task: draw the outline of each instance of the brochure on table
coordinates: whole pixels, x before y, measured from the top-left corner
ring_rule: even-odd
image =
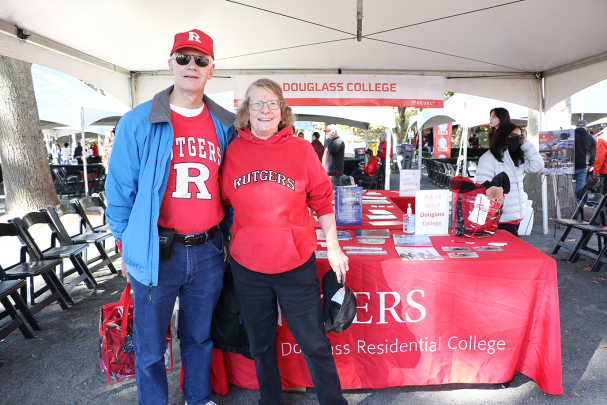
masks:
[[[415,206],[416,210],[415,231],[415,235],[444,235],[448,234],[449,206],[448,202],[450,190],[417,190],[416,195]]]
[[[421,170],[400,170],[400,179],[399,196],[411,197],[415,196],[417,191],[420,190],[420,184]]]
[[[362,187],[336,187],[337,192],[335,199],[335,211],[336,223],[338,226],[349,225],[362,225]]]

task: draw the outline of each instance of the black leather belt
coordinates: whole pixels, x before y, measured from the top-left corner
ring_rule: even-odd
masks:
[[[197,235],[188,235],[184,236],[174,235],[174,243],[180,243],[186,246],[196,246],[206,242],[208,239],[212,239],[215,235],[218,229],[217,225],[204,233]]]

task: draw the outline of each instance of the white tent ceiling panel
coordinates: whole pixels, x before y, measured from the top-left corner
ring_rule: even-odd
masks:
[[[0,22],[9,27],[17,25],[32,34],[31,43],[41,36],[132,72],[146,72],[166,69],[174,33],[200,27],[215,40],[216,69],[304,69],[355,70],[378,74],[385,70],[406,74],[410,71],[448,71],[514,73],[528,74],[548,71],[607,51],[603,29],[572,29],[572,16],[582,13],[585,27],[602,27],[607,13],[607,0],[530,0],[517,2],[504,0],[427,0],[423,2],[404,2],[400,0],[376,0],[363,3],[363,37],[361,42],[356,41],[356,2],[352,0],[310,0],[306,2],[282,2],[267,0],[239,0],[251,6],[223,0],[194,1],[182,0],[178,18],[168,16],[166,0],[118,0],[99,2],[76,0],[3,0],[0,4]],[[49,56],[52,51],[20,51],[1,43],[7,39],[0,39],[0,53],[52,67],[95,84],[124,101],[128,100],[128,81],[83,68],[83,63],[73,58]],[[452,90],[501,99],[536,108],[537,88],[523,79],[504,79],[467,79],[453,84]],[[605,68],[594,65],[561,75],[548,77],[546,82],[547,108],[576,92],[605,78]],[[37,45],[15,43],[24,50]]]
[[[449,79],[445,81],[445,90],[454,92],[495,99],[503,100],[503,101],[528,107],[537,110],[539,102],[539,88],[538,81],[534,79],[515,79],[511,80],[501,79]]]
[[[607,61],[597,63],[577,69],[545,78],[546,85],[545,96],[545,109],[547,110],[558,103],[562,100],[576,93],[581,90],[607,79]],[[573,99],[572,101],[572,113],[590,113],[594,112],[606,114],[607,110],[599,111],[574,111]],[[607,98],[607,94],[603,92],[603,103]]]
[[[116,73],[50,50],[34,45],[26,43],[6,35],[0,35],[0,54],[51,68],[78,78],[103,89],[124,103],[130,105],[129,82],[129,77],[122,74]]]

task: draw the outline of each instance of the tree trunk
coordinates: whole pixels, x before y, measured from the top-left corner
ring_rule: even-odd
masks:
[[[406,119],[406,115],[407,107],[397,107],[398,117],[397,127],[395,132],[397,144],[406,143],[408,142],[405,138],[407,127]]]
[[[5,56],[0,56],[0,152],[6,200],[6,213],[12,216],[19,216],[27,212],[36,211],[49,205],[59,204],[49,167],[48,159],[38,113],[31,72],[31,64]]]

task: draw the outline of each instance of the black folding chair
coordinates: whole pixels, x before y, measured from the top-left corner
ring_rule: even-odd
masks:
[[[38,313],[44,308],[52,303],[57,302],[63,310],[69,309],[68,303],[74,304],[71,297],[57,277],[54,271],[56,267],[61,265],[62,260],[58,259],[46,260],[39,260],[39,258],[30,256],[30,261],[26,261],[26,256],[27,246],[20,234],[15,224],[12,219],[8,225],[4,223],[0,224],[0,237],[17,237],[22,245],[21,249],[19,262],[4,269],[0,265],[0,280],[29,280],[30,311],[34,314]],[[39,276],[42,278],[46,285],[36,291],[34,284],[34,278]],[[27,283],[21,288],[21,296],[27,303]],[[37,303],[35,300],[50,289],[50,295]]]
[[[8,281],[0,281],[0,301],[5,309],[0,315],[10,316],[13,320],[0,329],[0,341],[6,337],[16,329],[19,328],[23,335],[28,339],[36,338],[35,336],[17,310],[18,308],[34,330],[40,330],[42,329],[36,320],[19,293],[19,291],[27,283],[23,280],[10,280]],[[10,299],[11,297],[15,303],[14,306]]]
[[[561,247],[565,248],[572,251],[575,251],[579,242],[575,245],[566,243],[567,238],[574,226],[585,225],[595,225],[601,215],[601,211],[603,204],[604,196],[597,193],[586,193],[578,206],[571,219],[553,219],[555,226],[554,235],[556,235],[556,225],[558,224],[567,227],[551,254],[557,254]],[[594,211],[588,221],[585,218],[584,207],[587,203],[594,203],[595,207],[589,208]]]
[[[103,245],[105,240],[112,236],[111,232],[96,232],[92,231],[88,232],[81,230],[83,229],[82,222],[89,222],[83,209],[77,203],[69,203],[65,204],[61,204],[55,207],[47,206],[46,210],[54,224],[62,240],[64,245],[92,244],[96,247],[99,253],[97,257],[87,260],[87,265],[91,264],[101,259],[101,262],[88,269],[93,273],[107,265],[112,273],[117,274],[117,271],[107,254]],[[71,215],[77,215],[80,223],[80,234],[69,235],[61,220],[62,216]]]
[[[593,207],[598,214],[596,217],[595,221],[591,221],[587,224],[577,224],[573,225],[573,229],[581,230],[582,235],[572,252],[568,260],[575,264],[581,255],[586,256],[596,260],[600,252],[605,241],[601,236],[597,237],[598,249],[594,249],[588,245],[593,236],[600,232],[607,232],[607,207],[605,207],[605,203],[607,203],[607,197],[601,195],[601,199],[595,207]],[[596,194],[594,193],[587,193],[587,195]]]
[[[40,212],[31,212],[27,214],[20,220],[14,220],[22,237],[25,239],[30,256],[39,257],[43,259],[69,259],[73,265],[73,268],[63,272],[63,265],[60,266],[60,279],[63,284],[65,278],[75,273],[79,274],[65,286],[66,291],[70,291],[76,286],[83,281],[88,288],[93,289],[97,284],[92,274],[83,259],[81,253],[88,248],[89,244],[83,244],[73,245],[64,241],[55,226],[47,212],[43,210]],[[37,224],[45,224],[52,231],[50,247],[42,251],[28,229]],[[61,246],[56,246],[57,240]]]
[[[65,193],[70,199],[70,196],[76,196],[77,193],[80,197],[82,184],[78,176],[72,175],[68,175],[66,168],[53,168],[52,172],[55,178],[56,187],[60,200]]]
[[[87,232],[109,232],[109,224],[107,223],[105,215],[106,205],[103,199],[99,196],[93,196],[89,197],[85,197],[78,200],[77,202],[83,222],[82,222]],[[94,226],[86,214],[86,210],[98,210],[101,214],[102,224]],[[101,195],[105,196],[105,192],[102,192]],[[85,231],[81,228],[81,232]]]
[[[380,163],[377,169],[373,175],[369,180],[360,182],[361,187],[365,188],[366,189],[378,189],[378,180],[381,175],[381,170],[384,166]]]

